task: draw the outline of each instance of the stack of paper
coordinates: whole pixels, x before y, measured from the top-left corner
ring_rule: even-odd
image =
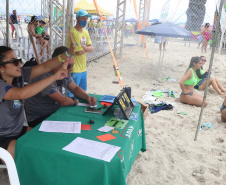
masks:
[[[39,129],[39,131],[48,132],[52,132],[69,133],[81,133],[81,122],[76,122],[60,121],[43,121]]]
[[[86,156],[110,162],[111,160],[120,149],[120,147],[108,144],[90,140],[79,137],[78,137],[68,145],[67,146],[63,148],[63,150]]]

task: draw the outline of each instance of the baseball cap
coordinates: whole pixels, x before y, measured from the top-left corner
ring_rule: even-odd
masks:
[[[93,17],[91,16],[93,15],[89,14],[88,13],[85,9],[80,9],[82,10],[78,10],[76,13],[76,17],[86,16],[87,15],[89,17]]]

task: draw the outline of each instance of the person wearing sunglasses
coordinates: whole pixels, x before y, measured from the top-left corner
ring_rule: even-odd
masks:
[[[38,16],[33,16],[32,15],[31,20],[28,25],[28,31],[30,36],[33,36],[34,42],[36,42],[36,44],[40,44],[41,48],[40,55],[42,59],[46,59],[44,57],[44,52],[46,47],[47,49],[47,57],[49,52],[48,51],[49,47],[47,47],[49,42],[50,41],[46,40],[42,37],[42,33],[38,32],[37,33],[37,29],[39,26],[39,21],[37,17]]]
[[[53,75],[47,78],[32,84],[24,86],[24,82],[27,82],[37,77],[50,71],[60,65],[64,59],[65,60],[70,56],[74,55],[74,50],[75,44],[72,38],[72,43],[70,49],[66,52],[42,64],[32,67],[22,67],[22,63],[21,59],[17,59],[17,56],[11,48],[4,46],[0,46],[0,113],[0,147],[1,147],[9,151],[9,152],[14,158],[15,144],[17,139],[32,128],[23,126],[24,120],[24,100],[28,98],[33,96],[47,87],[56,80],[60,80],[64,78],[68,73],[67,69],[68,61]]]
[[[208,73],[208,71],[204,72],[203,67],[203,66],[206,62],[206,57],[204,56],[200,56],[200,60],[202,63],[202,64],[201,68],[196,70],[197,78],[197,82],[194,87],[195,89],[200,90],[204,90],[206,85]],[[220,95],[225,95],[222,93],[226,93],[226,91],[223,87],[219,81],[216,77],[211,77],[209,81],[209,85],[207,86],[212,86],[216,92]]]
[[[74,82],[69,72],[72,71],[74,64],[73,56],[66,60],[68,63],[67,71],[68,69],[68,77],[61,80],[58,80],[52,83],[47,87],[43,90],[34,96],[26,99],[25,104],[25,110],[28,123],[29,127],[34,127],[40,123],[48,117],[62,106],[75,106],[78,104],[78,100],[74,98],[66,97],[66,89],[68,89],[72,92],[74,96],[85,100],[91,105],[95,105],[97,100],[93,97],[91,97],[80,87]],[[43,79],[45,79],[55,74],[61,66],[58,66],[49,72],[42,75],[34,79],[30,83],[32,84]],[[53,58],[67,51],[69,48],[62,46],[55,49],[52,56]]]

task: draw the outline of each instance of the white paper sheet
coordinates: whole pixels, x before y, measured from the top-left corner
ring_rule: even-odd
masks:
[[[80,102],[76,105],[78,106],[91,107],[92,108],[97,107],[97,105],[91,106],[89,105],[91,104],[85,103],[80,103]]]
[[[81,133],[81,122],[76,122],[60,121],[43,121],[39,129],[39,131],[48,132],[52,132],[69,133]]]
[[[96,141],[91,140],[82,138],[81,137],[77,137],[77,138],[70,143],[70,144],[63,148],[63,150],[86,156],[110,162],[111,160],[120,149],[121,147],[116,146],[103,143]]]
[[[108,132],[113,129],[115,128],[113,127],[108,126],[104,126],[96,130],[103,132]]]

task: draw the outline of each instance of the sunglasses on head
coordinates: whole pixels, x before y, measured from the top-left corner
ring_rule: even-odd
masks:
[[[22,65],[22,59],[21,58],[19,59],[15,59],[8,61],[4,62],[0,62],[0,65],[5,65],[11,63],[12,63],[16,66],[18,66],[20,62]]]

